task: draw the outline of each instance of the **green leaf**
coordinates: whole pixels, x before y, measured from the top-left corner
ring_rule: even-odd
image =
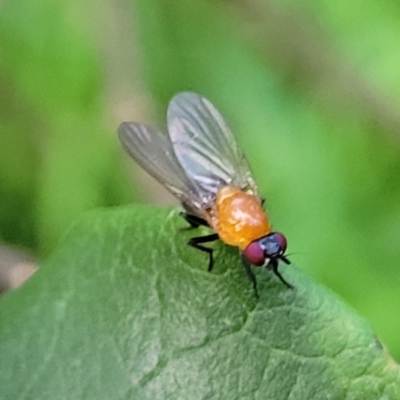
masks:
[[[282,273],[297,289],[289,290],[266,269],[256,269],[259,295],[258,299],[235,250],[220,243],[215,244],[215,267],[211,273],[207,273],[207,255],[185,245],[188,238],[203,231],[181,231],[185,224],[171,208],[130,207],[90,213],[72,228],[57,252],[24,287],[4,297],[0,304],[0,384],[2,399],[243,399],[398,399],[400,395],[400,376],[398,367],[383,349],[367,324],[332,294],[304,277],[295,266],[281,266]]]
[[[68,224],[86,210],[106,205],[119,204],[130,199],[126,177],[118,160],[119,150],[114,127],[110,133],[106,127],[105,117],[103,70],[100,56],[87,32],[87,18],[82,16],[82,6],[69,1],[38,0],[34,3],[28,0],[16,0],[1,5],[0,28],[0,144],[0,236],[2,240],[30,247],[34,253],[47,254],[52,250]],[[80,18],[86,19],[81,25]]]

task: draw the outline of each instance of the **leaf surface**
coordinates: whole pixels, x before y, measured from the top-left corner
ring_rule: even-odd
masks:
[[[184,244],[192,235],[204,234],[202,230],[182,231],[185,223],[174,209],[136,206],[89,213],[70,230],[56,252],[32,279],[21,289],[7,295],[0,301],[0,383],[2,399],[272,399],[398,399],[400,395],[399,368],[385,351],[366,323],[331,293],[303,276],[295,266],[280,267],[285,278],[297,287],[290,291],[266,269],[256,269],[259,299],[255,294],[236,250],[220,243],[215,243],[215,267],[211,273],[207,273],[207,256]]]

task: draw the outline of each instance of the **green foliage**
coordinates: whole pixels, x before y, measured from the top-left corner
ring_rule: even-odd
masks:
[[[203,398],[228,399],[323,399],[398,399],[400,394],[400,378],[398,366],[393,363],[365,322],[333,295],[315,284],[291,267],[283,267],[284,276],[297,287],[290,291],[266,269],[257,270],[259,300],[242,266],[236,250],[220,244],[216,246],[216,267],[210,274],[206,270],[207,259],[204,254],[184,244],[193,232],[178,230],[186,224],[173,210],[137,207],[90,213],[70,230],[62,245],[34,277],[21,289],[7,295],[0,304],[0,354],[0,383],[2,398],[37,399],[158,399],[173,398],[198,399]]]
[[[116,142],[105,128],[102,104],[100,98],[103,87],[101,79],[101,64],[93,46],[73,19],[72,9],[67,2],[40,0],[34,3],[23,0],[2,3],[0,17],[0,80],[2,87],[0,98],[0,197],[0,236],[3,240],[19,244],[44,254],[49,252],[70,223],[82,212],[93,207],[120,202],[128,197],[128,183],[122,179],[121,169],[116,161]]]
[[[291,259],[297,266],[338,293],[372,324],[374,330],[396,359],[400,359],[400,326],[398,298],[400,279],[398,239],[400,235],[399,80],[398,46],[400,9],[394,2],[359,1],[347,2],[238,1],[227,2],[138,0],[134,2],[89,2],[13,0],[0,3],[0,241],[24,246],[42,258],[49,254],[69,224],[87,209],[127,202],[148,188],[142,181],[128,182],[119,155],[115,129],[121,120],[137,118],[141,105],[153,102],[164,109],[171,96],[181,90],[195,90],[207,96],[226,117],[247,154],[274,226],[288,236]],[[68,365],[69,377],[81,364],[88,372],[79,387],[82,391],[106,377],[118,382],[132,372],[146,370],[125,360],[125,340],[103,349],[102,360],[114,359],[121,353],[119,368],[101,363],[101,370],[93,369],[95,355],[86,361],[84,355],[94,351],[88,332],[90,322],[111,326],[97,332],[108,344],[108,329],[121,329],[111,313],[106,321],[100,313],[102,307],[107,310],[108,301],[122,302],[126,316],[131,308],[106,284],[99,284],[84,259],[76,259],[85,276],[69,277],[70,269],[58,271],[53,258],[25,289],[6,298],[1,306],[17,335],[12,347],[18,357],[7,357],[15,367],[7,369],[8,386],[20,378],[25,392],[50,376],[40,374],[48,359],[71,359],[73,354],[82,353]],[[144,247],[143,252],[175,251],[188,265],[198,261],[198,275],[207,282],[199,286],[197,304],[203,292],[224,270],[223,285],[234,280],[243,293],[220,289],[225,299],[240,296],[245,311],[249,316],[269,298],[291,302],[290,294],[278,291],[264,270],[257,275],[260,283],[275,292],[270,298],[265,289],[257,307],[241,268],[222,263],[211,276],[203,273],[204,256],[182,246],[171,249],[160,242],[155,250]],[[51,300],[68,288],[93,284],[101,307],[92,316],[90,307],[73,306],[67,313],[75,330],[63,332],[63,300],[55,303]],[[37,315],[29,299],[46,298],[55,325],[40,325],[43,335],[33,335],[40,345],[30,347],[27,343],[35,329],[24,323]],[[128,289],[133,285],[131,268],[122,262],[117,284],[127,287],[121,296],[147,295],[142,288],[132,294]],[[272,343],[286,338],[286,332],[267,324],[259,323]],[[67,342],[66,347],[57,347],[63,334],[79,337],[87,342]],[[67,245],[54,257],[70,259],[79,256]],[[217,247],[223,260],[237,260],[236,253]],[[166,358],[162,358],[148,368],[157,377]],[[144,309],[155,299],[142,297],[133,306]],[[146,240],[159,233],[157,224],[149,225]],[[324,303],[327,295],[309,288],[312,302],[321,294]],[[40,371],[25,382],[23,369]],[[302,278],[289,268],[284,273],[302,283]],[[47,345],[50,349],[42,365],[37,365]],[[133,106],[126,107],[125,93],[130,93]],[[98,272],[106,281],[111,267]],[[200,325],[191,327],[201,333],[209,314]],[[170,293],[181,301],[185,291]],[[127,109],[126,117],[115,117],[121,109]],[[62,374],[59,366],[45,373]],[[144,115],[147,123],[156,120],[155,116]],[[140,383],[154,379],[150,372]],[[281,360],[268,350],[269,359]],[[99,390],[99,398],[110,393]],[[77,246],[83,238],[76,234]],[[123,95],[114,88],[124,87]],[[134,5],[130,15],[127,3]],[[99,263],[104,253],[98,250]],[[46,317],[38,314],[36,322]],[[176,269],[188,271],[179,264]],[[363,363],[363,355],[355,354]]]

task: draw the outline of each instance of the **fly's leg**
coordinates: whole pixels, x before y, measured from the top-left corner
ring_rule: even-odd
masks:
[[[200,226],[204,226],[208,227],[208,226],[207,222],[203,219],[194,215],[186,213],[187,212],[180,212],[180,216],[182,216],[189,224],[189,226],[185,228],[180,229],[183,230],[189,230],[197,228]]]
[[[241,254],[241,257],[243,265],[248,276],[253,285],[254,290],[257,298],[259,297],[257,285],[256,277],[252,270],[251,265],[251,264],[243,254]]]
[[[214,233],[216,234],[212,234],[205,236],[195,237],[190,239],[187,244],[195,248],[204,252],[208,253],[209,257],[209,262],[208,269],[209,273],[212,270],[214,261],[213,258],[213,249],[206,247],[201,244],[206,243],[214,241],[219,239],[219,238],[218,234]]]
[[[281,274],[278,269],[278,260],[276,259],[271,259],[270,264],[266,267],[269,269],[273,271],[273,272],[287,288],[292,289],[296,288],[295,287],[286,281]]]

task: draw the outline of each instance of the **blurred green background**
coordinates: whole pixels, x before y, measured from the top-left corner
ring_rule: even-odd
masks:
[[[121,151],[116,135],[117,124],[125,120],[149,122],[162,127],[167,102],[177,91],[190,90],[202,93],[217,106],[229,122],[249,159],[275,228],[288,235],[290,257],[295,266],[338,293],[367,319],[396,359],[400,360],[400,118],[400,4],[387,1],[247,1],[141,0],[133,1],[2,0],[0,9],[0,242],[22,249],[40,261],[49,255],[71,223],[86,210],[136,201],[171,204],[171,198],[154,182],[146,177]]]

